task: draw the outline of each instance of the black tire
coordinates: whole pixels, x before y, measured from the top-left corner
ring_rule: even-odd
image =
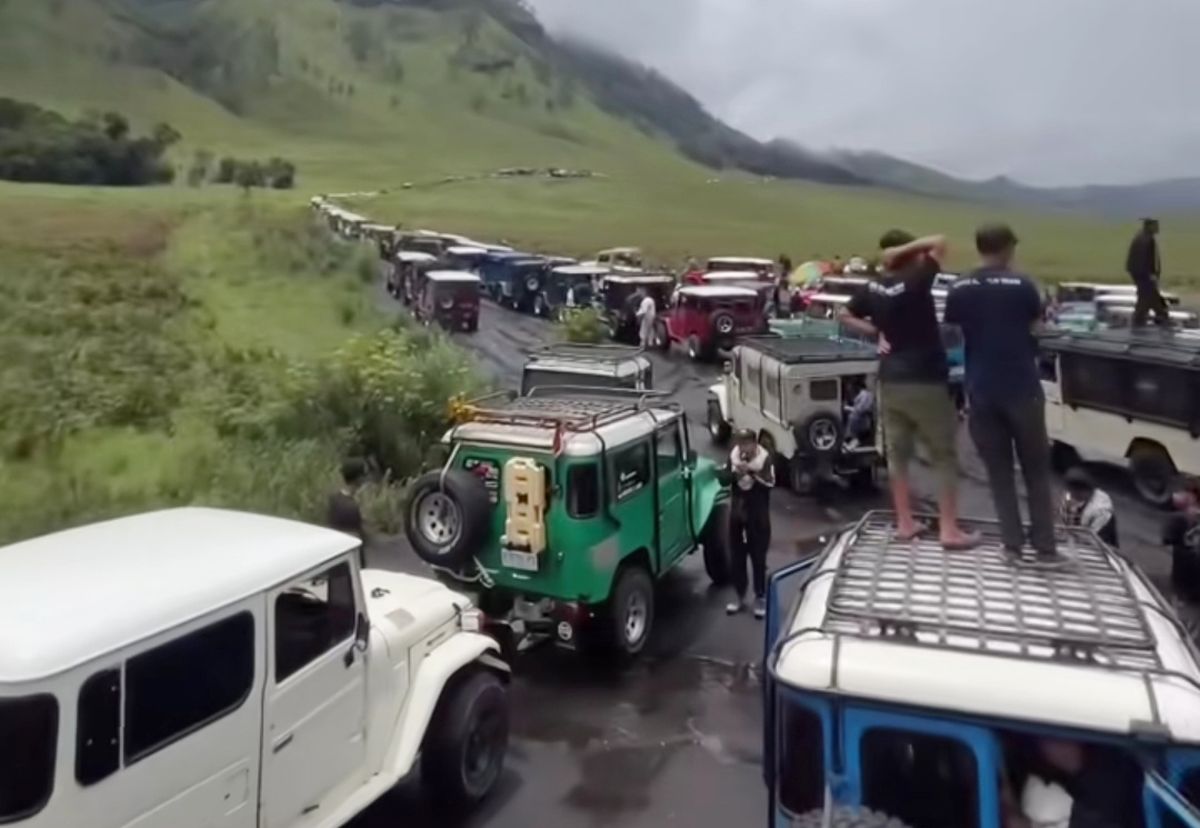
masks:
[[[704,361],[704,351],[699,340],[695,335],[691,335],[686,339],[687,347],[687,352],[690,359],[696,362]]]
[[[727,444],[732,434],[732,427],[724,418],[718,401],[709,399],[707,406],[707,426],[712,442],[716,445],[721,446]]]
[[[727,341],[732,341],[736,327],[736,322],[734,318],[730,313],[720,312],[712,316],[710,321],[714,334],[714,340]]]
[[[532,305],[532,311],[535,316],[544,318],[549,316],[549,310],[544,297],[539,294],[534,297]]]
[[[660,352],[666,354],[670,352],[671,348],[671,341],[667,324],[661,320],[657,320],[655,324],[655,335]]]
[[[418,556],[428,564],[455,569],[471,560],[489,524],[491,507],[486,489],[479,477],[460,469],[452,469],[444,473],[439,469],[420,476],[409,489],[409,503],[405,523],[406,536]]]
[[[731,506],[726,500],[715,505],[706,523],[701,536],[703,547],[703,561],[706,573],[714,586],[723,587],[729,583],[731,568],[729,545],[729,528],[731,513]]]
[[[1159,508],[1164,508],[1170,505],[1172,498],[1172,484],[1177,474],[1175,466],[1166,450],[1155,444],[1139,444],[1133,448],[1129,455],[1131,476],[1136,490],[1145,501]]]
[[[815,490],[816,479],[811,470],[801,457],[796,455],[787,462],[787,480],[789,488],[797,495],[809,495]]]
[[[524,285],[527,291],[531,293],[538,293],[541,289],[541,284],[539,278],[536,276],[530,276],[526,278]]]
[[[843,438],[843,428],[839,416],[829,412],[818,412],[810,417],[797,429],[795,434],[797,445],[803,453],[816,457],[829,457],[837,454],[841,449]]]
[[[475,319],[468,322],[465,327],[466,332],[470,333],[474,333],[478,331],[478,319]]]
[[[828,819],[823,809],[814,810],[792,818],[789,824],[792,828],[910,828],[907,824],[898,819],[883,813],[859,807],[834,805]]]
[[[493,789],[503,769],[509,734],[509,709],[506,689],[500,679],[491,672],[481,671],[448,685],[439,701],[426,735],[421,757],[422,781],[438,804],[445,803],[450,810],[460,812],[474,807]]]
[[[1065,443],[1058,441],[1053,441],[1051,448],[1051,464],[1054,471],[1060,474],[1064,473],[1071,468],[1080,464],[1081,460],[1076,450],[1071,446]]]
[[[880,484],[880,464],[872,461],[869,465],[855,472],[851,481],[855,487],[863,491],[870,491],[879,488]]]
[[[643,566],[635,563],[623,566],[618,572],[614,586],[602,618],[607,627],[605,639],[615,654],[622,658],[631,658],[641,653],[649,639],[652,630],[654,617],[654,586],[650,575]],[[637,614],[641,616],[640,621],[634,619]]]

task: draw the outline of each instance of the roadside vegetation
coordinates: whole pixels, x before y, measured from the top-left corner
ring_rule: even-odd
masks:
[[[366,299],[357,250],[333,241],[310,223],[304,210],[240,203],[162,215],[153,211],[73,208],[69,227],[47,214],[46,222],[0,222],[24,228],[20,238],[0,230],[1,265],[8,277],[0,286],[0,493],[0,543],[139,509],[184,504],[223,506],[320,521],[340,461],[347,456],[365,457],[376,475],[363,497],[367,516],[382,530],[395,529],[402,500],[398,484],[427,462],[447,419],[446,399],[481,388],[464,357],[443,338],[381,317]],[[338,297],[358,301],[346,315]],[[0,220],[12,209],[0,201]]]

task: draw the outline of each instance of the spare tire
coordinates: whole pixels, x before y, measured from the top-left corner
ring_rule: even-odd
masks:
[[[713,510],[710,514],[702,532],[701,539],[703,546],[703,561],[706,572],[714,586],[721,587],[728,584],[731,576],[731,568],[729,542],[731,507],[727,500],[715,505]]]
[[[433,471],[419,477],[409,488],[409,502],[405,523],[406,536],[417,555],[428,564],[446,568],[456,569],[471,561],[484,537],[490,521],[491,504],[484,483],[475,475],[460,469]]]
[[[736,323],[734,318],[729,312],[719,312],[711,317],[711,322],[713,329],[716,333],[717,337],[723,341],[727,338],[731,338],[736,328]]]
[[[842,444],[842,422],[836,414],[829,412],[818,412],[810,417],[795,430],[795,438],[799,452],[811,456],[826,457],[838,454]]]
[[[540,290],[541,286],[540,280],[537,275],[529,275],[525,281],[525,287],[530,292],[536,292]]]
[[[897,818],[891,817],[884,813],[861,807],[834,805],[828,815],[821,809],[808,812],[793,818],[789,825],[793,828],[908,828],[907,824]]]

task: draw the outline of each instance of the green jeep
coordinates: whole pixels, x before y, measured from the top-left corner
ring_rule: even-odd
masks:
[[[727,582],[728,490],[716,465],[690,450],[686,416],[656,393],[562,386],[527,396],[494,395],[466,405],[463,420],[446,435],[451,454],[443,468],[418,478],[411,487],[405,530],[415,552],[445,578],[480,589],[480,602],[492,619],[501,614],[514,632],[552,637],[567,647],[600,642],[624,655],[638,654],[647,643],[654,619],[654,583],[689,554],[701,549],[707,574],[716,585]]]

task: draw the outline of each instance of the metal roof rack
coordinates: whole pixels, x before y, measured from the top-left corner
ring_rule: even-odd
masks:
[[[996,523],[970,521],[983,537],[982,545],[968,553],[945,552],[937,541],[895,542],[893,520],[889,514],[872,512],[855,527],[833,579],[823,631],[872,638],[901,640],[905,643],[1003,655],[1147,671],[1163,669],[1144,613],[1115,554],[1088,531],[1059,528],[1063,562],[1028,566],[1013,562],[1003,548]]]
[[[1052,331],[1040,336],[1040,344],[1046,350],[1108,357],[1133,361],[1149,361],[1181,367],[1191,367],[1200,368],[1200,336],[1155,330],[1107,330],[1103,331]]]
[[[555,343],[542,346],[528,354],[531,359],[550,358],[561,361],[598,362],[620,362],[630,360],[644,355],[644,349],[634,346],[603,344],[565,343]]]
[[[778,334],[769,334],[741,338],[740,344],[758,351],[787,364],[874,360],[878,358],[877,349],[871,344],[858,340],[841,338],[782,336]]]
[[[665,401],[666,392],[602,388],[583,386],[554,386],[547,388],[533,388],[524,397],[511,392],[502,392],[468,402],[470,422],[556,429],[575,432],[592,431],[606,424],[648,411],[652,408],[678,410],[677,404]]]

